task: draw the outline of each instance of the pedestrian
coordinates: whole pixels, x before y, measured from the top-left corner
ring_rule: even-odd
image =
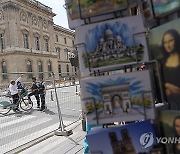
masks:
[[[19,83],[23,75],[21,75],[18,79],[14,80],[12,80],[10,81],[9,90],[13,100],[13,104],[17,105],[17,106],[13,108],[14,113],[15,112],[19,112],[20,110],[18,108],[19,95],[18,92],[18,81]]]
[[[45,103],[45,97],[46,91],[44,90],[46,90],[45,86],[45,82],[43,81],[43,77],[39,77],[40,82],[39,83],[39,93],[41,101],[41,107],[40,111],[45,111],[46,108]]]
[[[37,108],[40,109],[40,104],[39,91],[39,85],[37,81],[36,83],[36,77],[32,77],[32,83],[31,90],[32,92],[28,95],[28,99],[31,100],[31,96],[33,96],[34,95],[36,99],[37,103]]]

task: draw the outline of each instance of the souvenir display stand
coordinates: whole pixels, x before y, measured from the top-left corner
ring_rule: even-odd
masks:
[[[129,154],[144,153],[159,153],[157,154],[171,153],[174,147],[166,144],[160,144],[161,138],[157,140],[158,136],[172,137],[168,130],[164,127],[168,122],[180,114],[179,112],[170,111],[170,109],[177,110],[176,103],[165,103],[170,100],[180,101],[172,97],[168,97],[167,92],[171,96],[171,90],[167,84],[172,84],[170,80],[174,80],[174,84],[180,88],[180,85],[176,78],[166,78],[165,75],[168,69],[164,67],[164,62],[168,63],[173,60],[167,58],[163,60],[165,54],[161,51],[162,47],[170,51],[170,46],[160,44],[168,40],[163,40],[167,33],[173,36],[175,29],[180,35],[180,30],[178,26],[180,24],[179,15],[180,2],[176,0],[167,3],[160,0],[156,1],[152,0],[98,0],[94,1],[88,0],[65,0],[65,7],[67,11],[69,27],[75,30],[76,45],[75,46],[78,52],[81,92],[82,108],[86,118],[86,138],[84,142],[84,153],[101,154],[116,154],[125,153]],[[174,30],[171,33],[167,30],[173,25]],[[172,115],[166,119],[165,113]],[[164,18],[169,18],[166,24]],[[173,20],[176,15],[177,21]]]

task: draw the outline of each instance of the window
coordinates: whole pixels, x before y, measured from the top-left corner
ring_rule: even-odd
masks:
[[[44,39],[45,47],[45,51],[49,52],[49,48],[48,39]]]
[[[43,79],[43,66],[41,61],[38,61],[38,65],[39,77],[42,77]]]
[[[61,65],[59,63],[58,67],[59,77],[61,77]]]
[[[32,63],[29,59],[27,62],[27,66],[28,78],[32,78],[33,77],[32,68]]]
[[[65,59],[68,60],[69,58],[68,49],[66,49],[68,48],[64,49],[65,55]]]
[[[37,36],[35,36],[35,50],[39,50],[40,49],[39,46],[39,37]]]
[[[67,75],[69,75],[69,65],[67,63],[66,67],[67,71]]]
[[[29,48],[28,45],[28,35],[27,34],[23,34],[23,42],[24,48],[28,49]]]
[[[58,35],[56,35],[56,42],[58,42]]]
[[[2,63],[2,76],[3,80],[4,80],[8,79],[7,72],[6,62],[4,60]]]
[[[77,67],[74,67],[75,75],[77,75]]]
[[[52,68],[52,64],[50,60],[48,63],[48,72],[50,72],[49,75],[50,78],[51,76]]]
[[[74,40],[72,40],[72,45],[74,45]]]
[[[64,42],[66,45],[67,41],[66,38],[64,38]]]
[[[60,52],[60,48],[56,48],[56,52],[58,53],[58,57],[60,60],[61,57]]]
[[[1,47],[1,49],[5,49],[5,36],[3,32],[2,34],[0,34]]]

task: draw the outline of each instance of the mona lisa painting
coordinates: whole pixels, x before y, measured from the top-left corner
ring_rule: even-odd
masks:
[[[180,58],[180,26],[179,28],[180,23],[180,19],[178,19],[173,21],[153,29],[150,32],[149,43],[150,41],[150,50],[153,59],[158,59],[162,67],[162,76],[164,84],[163,85],[164,90],[167,97],[167,101],[169,102],[171,110],[172,109],[180,109]]]

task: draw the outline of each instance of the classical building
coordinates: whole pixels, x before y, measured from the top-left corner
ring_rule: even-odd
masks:
[[[73,66],[72,68],[68,55],[73,52],[74,48],[74,39],[75,35],[73,31],[67,29],[60,26],[54,24],[53,18],[56,14],[52,12],[52,9],[35,0],[1,0],[0,5],[0,74],[0,79],[1,83],[7,83],[7,81],[11,80],[11,75],[7,75],[6,73],[13,72],[29,72],[27,79],[32,77],[34,75],[43,75],[47,79],[51,76],[44,72],[49,72],[53,71],[58,76],[64,75],[65,76],[73,74],[78,70]]]

